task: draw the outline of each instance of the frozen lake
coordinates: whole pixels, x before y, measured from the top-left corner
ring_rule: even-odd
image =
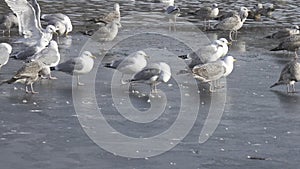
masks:
[[[176,4],[182,8],[183,14],[176,25],[177,32],[169,31],[168,19],[164,16],[161,4],[150,0],[133,2],[128,0],[112,1],[77,1],[39,0],[43,14],[61,12],[69,15],[74,25],[74,30],[69,37],[60,37],[59,44],[62,60],[77,56],[81,50],[89,50],[97,56],[94,70],[81,78],[87,85],[78,87],[72,84],[72,76],[59,72],[53,72],[57,80],[43,80],[35,84],[35,90],[40,93],[36,95],[25,94],[22,84],[0,86],[0,102],[2,106],[0,113],[0,163],[2,169],[22,169],[26,168],[65,169],[75,168],[93,169],[97,168],[112,169],[137,169],[141,168],[152,169],[160,168],[164,169],[179,168],[195,169],[272,168],[299,168],[300,131],[300,93],[287,94],[284,86],[268,89],[278,78],[282,67],[293,57],[286,52],[269,52],[279,42],[262,38],[278,29],[277,28],[295,24],[300,25],[297,1],[272,1],[276,8],[272,18],[265,18],[261,21],[248,20],[238,35],[238,40],[230,47],[229,54],[237,58],[234,71],[227,79],[222,81],[227,87],[215,93],[207,92],[208,86],[196,82],[190,77],[175,74],[186,65],[176,57],[188,52],[209,41],[228,36],[227,32],[215,31],[201,32],[199,28],[203,24],[186,13],[196,10],[200,6],[198,1],[181,1]],[[103,68],[102,64],[116,57],[124,57],[137,50],[144,50],[151,56],[150,61],[164,61],[171,65],[173,77],[167,84],[161,84],[157,87],[164,93],[152,98],[148,96],[149,87],[142,85],[133,86],[133,89],[140,92],[129,93],[128,86],[119,86],[117,79],[118,74],[112,70]],[[122,27],[116,39],[112,42],[102,44],[81,35],[80,31],[96,27],[85,21],[112,10],[114,2],[119,2],[121,7]],[[23,65],[20,61],[11,60],[0,72],[0,81],[9,78]],[[225,1],[217,0],[222,12],[234,6],[246,6],[250,8],[255,5],[256,1]],[[14,53],[23,50],[23,46],[14,43],[19,37],[14,29],[11,37],[2,37],[0,41],[12,43]],[[9,10],[2,0],[0,8],[3,13]],[[101,52],[103,48],[108,49],[107,55]],[[203,142],[199,143],[199,135]],[[156,110],[163,103],[163,107]],[[296,88],[300,89],[297,83]]]

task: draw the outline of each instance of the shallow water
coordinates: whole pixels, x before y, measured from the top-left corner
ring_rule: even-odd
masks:
[[[182,8],[183,14],[176,25],[177,32],[169,31],[168,19],[162,14],[162,7],[159,3],[150,1],[75,1],[40,1],[43,13],[61,12],[69,15],[74,25],[74,30],[68,38],[61,37],[59,44],[62,60],[77,56],[82,49],[92,51],[97,57],[95,68],[91,74],[81,77],[88,87],[78,87],[73,84],[71,76],[58,72],[52,72],[59,79],[52,81],[44,80],[35,84],[35,89],[41,93],[37,95],[29,95],[25,93],[22,85],[3,85],[0,89],[0,100],[2,107],[0,114],[0,161],[2,168],[111,168],[115,169],[148,168],[229,168],[297,168],[299,164],[299,123],[300,119],[299,108],[300,93],[286,94],[285,87],[277,87],[270,91],[269,86],[276,81],[282,68],[293,56],[285,52],[269,52],[278,42],[262,38],[278,28],[300,23],[297,11],[298,1],[272,1],[277,8],[273,15],[275,19],[263,18],[263,22],[248,20],[238,36],[238,42],[234,42],[230,49],[229,54],[237,58],[234,71],[226,80],[226,88],[212,94],[207,92],[207,85],[192,86],[196,83],[189,77],[176,75],[177,70],[184,67],[184,63],[177,59],[177,55],[184,54],[211,40],[227,36],[227,32],[200,32],[201,22],[186,14],[200,7],[198,1],[183,1],[176,3]],[[103,68],[101,64],[117,57],[122,57],[141,49],[149,53],[152,61],[165,61],[171,65],[173,77],[167,84],[161,84],[157,87],[165,93],[168,100],[166,107],[156,120],[149,123],[135,123],[125,118],[115,109],[127,100],[121,100],[129,93],[125,86],[121,87],[110,84],[118,74],[111,70]],[[186,123],[180,123],[179,133],[191,123],[192,128],[182,140],[182,135],[172,138],[173,144],[179,140],[179,144],[169,151],[154,157],[140,159],[126,158],[106,151],[98,146],[85,131],[90,124],[83,125],[82,117],[104,123],[103,119],[90,113],[95,104],[109,124],[117,131],[130,137],[139,138],[152,137],[172,129],[180,114],[179,109],[185,110],[183,118]],[[89,39],[78,32],[94,26],[85,21],[110,10],[115,2],[121,3],[122,25],[119,34],[113,42],[101,44]],[[210,115],[211,106],[217,101],[223,100],[226,93],[226,102],[221,120],[214,116],[212,123],[217,123],[215,133],[204,143],[198,144],[199,133],[206,127],[205,119]],[[163,98],[155,98],[149,102],[148,86],[137,85],[132,88],[140,92],[129,95],[131,103],[142,113],[150,108],[150,104]],[[0,72],[0,80],[8,78],[23,64],[19,61],[11,60]],[[249,1],[247,5],[242,1],[216,1],[223,10],[230,9],[234,2],[239,6],[252,7],[256,1]],[[100,140],[104,139],[104,143],[117,143],[113,145],[127,152],[132,152],[128,143],[117,140],[105,140],[104,133],[100,133]],[[13,43],[19,38],[14,30],[12,37],[4,37],[0,40],[12,43],[14,52],[22,50],[23,46]],[[112,101],[112,90],[120,90],[117,103]],[[87,93],[89,88],[93,89],[94,84],[96,103]],[[144,151],[136,152],[137,156],[150,150],[160,152],[145,144]],[[189,118],[195,114],[187,108],[195,108],[200,103],[195,119]],[[185,109],[180,106],[186,98],[192,98]],[[0,6],[1,12],[9,11],[2,0]],[[100,53],[102,48],[110,49],[106,56]],[[252,157],[265,160],[248,159],[248,155]],[[80,108],[84,108],[83,114],[79,114]],[[95,79],[95,84],[89,79]],[[196,95],[199,89],[201,95]]]

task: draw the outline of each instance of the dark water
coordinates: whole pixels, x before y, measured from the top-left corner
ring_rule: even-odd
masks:
[[[278,42],[262,38],[278,28],[300,23],[298,10],[299,6],[297,1],[271,1],[276,7],[273,18],[263,18],[262,22],[247,20],[245,25],[239,34],[238,42],[234,42],[230,49],[229,54],[237,58],[234,71],[226,80],[227,90],[223,89],[214,94],[207,93],[207,85],[199,85],[200,95],[191,99],[190,108],[200,103],[197,119],[191,129],[180,143],[169,151],[154,157],[138,159],[123,157],[106,151],[98,146],[85,131],[88,126],[81,125],[78,117],[82,116],[76,112],[74,107],[79,106],[85,108],[85,113],[89,115],[92,102],[84,87],[77,87],[72,84],[72,77],[59,72],[52,73],[59,79],[54,81],[45,80],[35,84],[35,89],[40,92],[37,96],[24,94],[23,85],[5,85],[0,88],[0,101],[2,108],[0,112],[0,164],[3,169],[43,168],[56,169],[82,168],[86,169],[103,168],[122,169],[155,168],[187,168],[191,169],[204,168],[299,168],[299,150],[300,94],[286,94],[285,87],[280,87],[270,90],[269,86],[278,79],[280,69],[293,57],[286,52],[269,52]],[[191,77],[179,81],[175,71],[185,66],[175,56],[183,54],[210,40],[228,36],[226,32],[201,32],[196,28],[203,23],[186,14],[211,1],[181,1],[176,4],[182,8],[183,15],[178,18],[177,32],[168,32],[168,20],[162,12],[163,7],[159,3],[150,1],[70,1],[39,1],[43,13],[50,13],[61,12],[69,15],[74,26],[74,30],[68,38],[61,38],[59,43],[62,60],[77,56],[82,49],[91,50],[98,58],[95,65],[95,82],[89,81],[85,82],[88,87],[95,83],[95,93],[97,106],[103,113],[104,118],[116,131],[133,138],[151,137],[170,129],[178,119],[180,104],[185,97],[193,97],[195,93],[181,95],[178,90],[183,89],[194,92]],[[123,57],[141,48],[152,55],[151,61],[165,61],[171,65],[173,77],[167,84],[161,84],[157,87],[166,93],[168,100],[165,111],[154,121],[148,124],[138,124],[126,119],[117,111],[116,106],[119,102],[113,103],[111,91],[119,87],[110,85],[114,71],[101,67],[101,63],[110,60],[115,57]],[[111,43],[102,44],[96,43],[78,32],[92,26],[86,20],[107,12],[112,9],[114,2],[119,2],[121,6],[122,24],[118,37]],[[212,122],[217,123],[217,128],[206,142],[199,144],[198,139],[200,132],[206,125],[205,120],[210,115],[209,111],[215,99],[224,99],[224,92],[226,97],[226,102],[220,123],[216,117]],[[139,85],[133,87],[141,92],[141,94],[130,94],[130,99],[135,108],[142,112],[148,110],[150,106],[147,86]],[[18,61],[10,60],[8,64],[1,69],[0,76],[1,80],[11,77],[16,70],[23,64]],[[252,7],[256,2],[232,1],[214,1],[220,4],[221,11],[240,6]],[[11,38],[2,37],[1,42],[6,41],[12,43],[15,52],[22,50],[23,46],[13,43],[18,37],[14,31]],[[108,140],[125,151],[132,151],[127,143],[116,140]],[[104,57],[100,51],[104,47],[110,48],[109,55]],[[3,13],[9,10],[1,0],[0,8]],[[92,73],[82,77],[83,81],[93,76]],[[186,111],[184,118],[189,119],[190,112]],[[145,145],[145,150],[152,150],[150,145]],[[78,95],[80,102],[73,98]],[[90,119],[97,119],[97,116],[91,116]],[[123,97],[124,93],[120,93],[119,98]],[[100,132],[100,139],[105,139],[103,134],[103,138]],[[174,142],[181,138],[176,136]],[[190,19],[194,23],[187,23]]]

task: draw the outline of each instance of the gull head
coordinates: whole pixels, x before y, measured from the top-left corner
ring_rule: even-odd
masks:
[[[222,42],[222,43],[227,45],[230,44],[226,38],[221,38],[218,40]]]
[[[213,8],[218,8],[218,4],[214,3],[212,5]]]
[[[48,25],[46,28],[46,32],[49,33],[56,33],[57,30],[55,26],[51,25]]]
[[[232,63],[238,61],[232,56],[228,56],[223,60],[227,63]]]
[[[92,55],[93,54],[89,51],[84,51],[81,55],[81,57],[85,58],[89,58],[96,59],[96,57]]]
[[[114,6],[115,11],[119,12],[120,11],[120,7],[119,3],[115,3]]]
[[[10,44],[6,43],[1,43],[0,45],[5,47],[10,55],[11,51],[12,53],[12,46]]]
[[[143,51],[139,51],[137,52],[136,53],[136,57],[139,58],[141,57],[147,59],[150,57]]]
[[[249,9],[245,7],[241,7],[240,10],[242,13],[248,13],[250,10]]]

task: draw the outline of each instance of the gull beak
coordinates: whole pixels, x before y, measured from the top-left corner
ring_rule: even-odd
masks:
[[[96,56],[92,55],[90,57],[94,59],[96,59]]]
[[[232,42],[231,41],[226,44],[228,45],[232,45]]]
[[[233,61],[236,62],[238,60],[234,58]]]
[[[55,34],[58,36],[58,33],[56,32],[52,32]]]
[[[146,60],[147,59],[148,59],[152,58],[148,55],[145,55]]]

